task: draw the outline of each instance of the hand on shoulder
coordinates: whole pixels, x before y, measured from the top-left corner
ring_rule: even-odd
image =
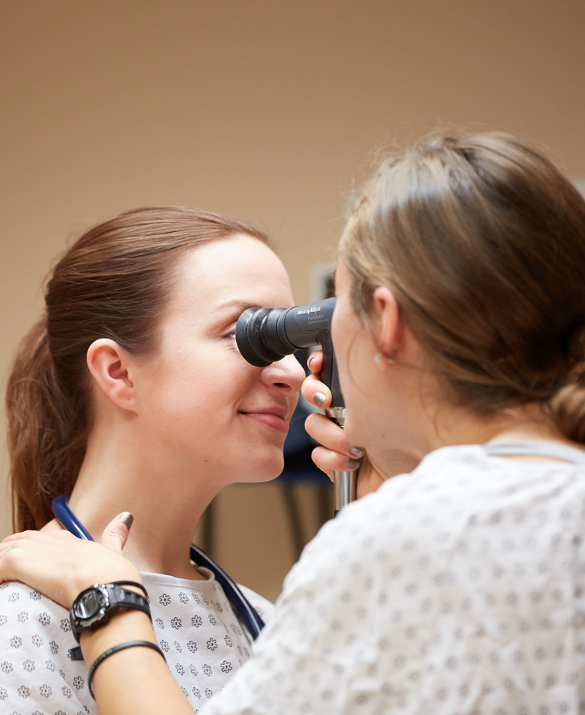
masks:
[[[0,543],[0,582],[11,581],[21,581],[47,596],[67,609],[81,591],[95,583],[103,583],[120,580],[142,581],[137,568],[123,555],[122,550],[128,536],[128,528],[117,517],[106,527],[100,543],[81,540],[65,531],[26,531],[9,536]]]

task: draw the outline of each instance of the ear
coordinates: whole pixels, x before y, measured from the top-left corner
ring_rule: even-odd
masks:
[[[405,324],[400,312],[398,304],[392,292],[387,287],[377,287],[374,291],[372,299],[372,316],[374,320],[377,342],[384,356],[388,358],[394,358],[397,351],[400,347],[403,340],[404,334]]]
[[[103,392],[114,404],[123,409],[136,412],[137,403],[134,385],[130,375],[131,367],[131,358],[128,352],[113,340],[103,338],[95,341],[90,345],[87,354],[87,363],[89,370],[96,382]]]

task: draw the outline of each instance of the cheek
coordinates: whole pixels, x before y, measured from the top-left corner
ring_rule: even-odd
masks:
[[[345,426],[346,435],[351,443],[366,447],[372,431],[372,403],[375,399],[379,389],[374,361],[375,347],[369,332],[352,310],[348,312],[341,310],[334,318],[333,330],[341,384],[347,410]]]
[[[332,332],[341,385],[345,398],[353,391],[354,372],[359,368],[355,362],[359,362],[360,345],[363,341],[364,331],[362,324],[355,314],[345,303],[341,302],[335,310],[332,325]]]
[[[218,420],[225,419],[225,415],[233,412],[235,405],[250,388],[245,369],[238,369],[240,357],[226,350],[215,354],[206,354],[203,350],[189,352],[182,351],[168,357],[153,376],[151,383],[150,406],[154,416],[159,415],[159,419],[173,420],[176,429],[180,429],[181,420],[201,422],[202,428],[211,423],[216,425]]]
[[[344,304],[339,301],[333,314],[332,327],[332,337],[340,373],[346,373],[349,361],[349,349],[357,333],[353,323],[351,314],[349,314]]]

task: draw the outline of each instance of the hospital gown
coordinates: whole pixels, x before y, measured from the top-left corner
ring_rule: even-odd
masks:
[[[413,473],[388,480],[377,492],[351,504],[321,530],[288,576],[274,618],[254,646],[254,658],[246,663],[224,690],[203,708],[204,715],[356,714],[365,715],[558,715],[585,713],[585,467],[561,462],[531,462],[488,456],[481,446],[444,447],[428,455]]]

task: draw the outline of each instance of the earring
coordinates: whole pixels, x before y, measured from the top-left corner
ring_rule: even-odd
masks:
[[[381,354],[379,353],[377,353],[374,358],[374,362],[377,364],[379,364],[381,358]],[[395,363],[395,359],[389,357],[386,360],[388,364],[393,364]]]
[[[381,356],[380,353],[377,353],[374,358],[374,362],[377,364],[379,364]]]

